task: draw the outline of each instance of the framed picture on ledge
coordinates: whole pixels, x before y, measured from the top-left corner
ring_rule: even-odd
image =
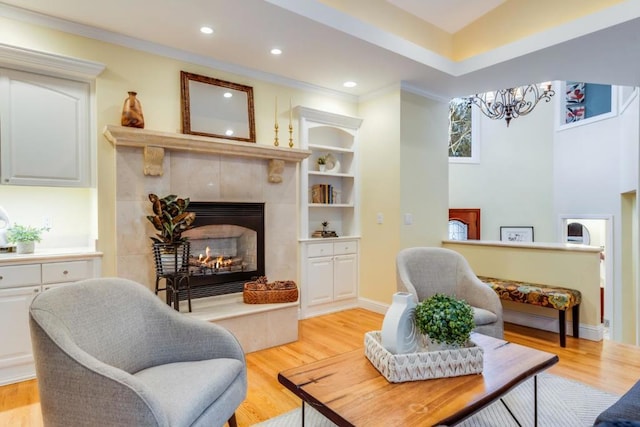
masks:
[[[500,226],[500,240],[506,242],[534,242],[534,226]]]

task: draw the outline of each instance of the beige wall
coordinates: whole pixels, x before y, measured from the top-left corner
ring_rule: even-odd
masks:
[[[448,241],[443,246],[461,253],[468,261],[476,275],[492,277],[571,288],[581,291],[583,299],[580,310],[580,324],[596,327],[600,324],[600,294],[599,271],[600,259],[598,250],[571,250],[561,247],[554,249],[548,246],[538,248],[532,247],[515,248],[511,246],[484,244],[473,244],[457,243]],[[557,312],[553,310],[521,304],[507,304],[507,308],[557,319]]]
[[[419,96],[398,88],[389,90],[384,94],[360,103],[359,114],[364,120],[360,134],[362,189],[362,253],[360,273],[360,297],[388,305],[396,289],[395,257],[400,248],[415,246],[438,246],[446,235],[448,204],[447,159],[447,127],[441,125],[448,120],[448,104]],[[404,214],[411,214],[413,225],[404,225]],[[384,219],[382,224],[377,224],[377,216],[380,212]]]
[[[403,90],[401,98],[401,147],[400,172],[401,182],[400,191],[401,214],[400,223],[401,248],[420,246],[439,246],[442,240],[447,237],[448,205],[449,201],[448,158],[447,152],[448,138],[447,127],[441,125],[448,122],[448,103],[435,101]],[[405,214],[412,216],[412,224],[405,224]]]
[[[399,89],[392,89],[374,98],[363,101],[359,106],[359,116],[364,118],[359,135],[361,185],[361,228],[362,232],[360,270],[360,297],[386,304],[391,303],[391,296],[395,291],[395,256],[400,246],[399,224],[400,218],[400,190],[401,186],[400,175],[400,107],[401,97]],[[382,224],[377,224],[377,216],[380,212],[384,219]]]
[[[638,268],[637,264],[638,256],[638,217],[637,196],[637,192],[630,192],[621,195],[621,204],[622,208],[621,221],[622,236],[621,249],[622,279],[620,311],[618,314],[620,319],[625,319],[621,334],[620,333],[622,342],[633,344],[637,344],[638,324],[638,291],[637,287],[638,279]]]

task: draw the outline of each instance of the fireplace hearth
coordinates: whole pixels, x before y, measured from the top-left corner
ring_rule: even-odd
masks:
[[[196,218],[191,229],[183,233],[183,236],[188,237],[191,244],[191,254],[189,262],[190,282],[192,290],[191,297],[198,298],[242,292],[244,283],[265,275],[264,257],[264,203],[208,202],[196,201],[190,203],[188,210],[196,213]]]

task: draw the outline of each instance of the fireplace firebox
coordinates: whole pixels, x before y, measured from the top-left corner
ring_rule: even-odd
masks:
[[[265,275],[264,257],[264,203],[207,202],[195,201],[189,204],[188,210],[197,214],[192,228],[182,234],[188,238],[191,245],[191,252],[189,262],[189,270],[192,298],[198,298],[242,292],[244,283]]]

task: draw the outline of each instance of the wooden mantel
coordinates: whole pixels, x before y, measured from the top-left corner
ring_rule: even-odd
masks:
[[[261,144],[234,141],[194,135],[173,133],[110,125],[106,125],[103,131],[104,137],[116,147],[136,147],[144,150],[146,175],[162,175],[162,161],[164,157],[164,150],[179,151],[240,157],[263,159],[269,160],[269,182],[277,183],[283,181],[280,174],[285,162],[300,162],[310,155],[312,151],[295,148],[283,147],[273,147]]]

